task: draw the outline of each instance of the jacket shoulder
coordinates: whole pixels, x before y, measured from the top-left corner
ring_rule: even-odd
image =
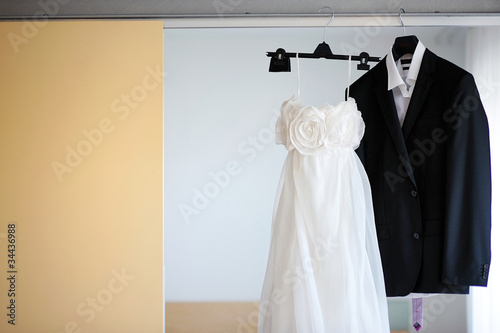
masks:
[[[452,62],[441,57],[435,54],[431,51],[427,49],[426,51],[428,52],[430,57],[434,58],[436,71],[444,76],[449,78],[452,77],[458,80],[465,77],[472,77],[472,74],[467,71],[461,67]]]

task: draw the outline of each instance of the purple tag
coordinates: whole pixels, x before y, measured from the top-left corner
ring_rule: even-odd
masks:
[[[422,305],[423,303],[422,298],[413,298],[412,301],[412,314],[413,326],[417,332],[423,327],[423,309]]]

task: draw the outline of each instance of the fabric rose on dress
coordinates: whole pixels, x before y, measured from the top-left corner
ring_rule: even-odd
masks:
[[[349,98],[346,106],[343,111],[344,113],[340,121],[341,125],[341,132],[343,137],[342,144],[343,147],[348,147],[353,149],[357,149],[364,134],[365,126],[364,122],[362,118],[361,113],[358,109],[354,99]]]
[[[337,148],[348,148],[357,149],[363,136],[365,127],[360,113],[357,109],[357,106],[354,99],[350,98],[343,104],[333,109],[328,112],[326,123],[329,130],[326,136],[325,144],[328,149]]]
[[[294,147],[302,154],[306,155],[317,154],[324,150],[324,143],[326,130],[325,117],[325,113],[312,106],[308,106],[300,109],[299,113],[290,125],[290,140]]]
[[[342,134],[340,128],[340,121],[342,117],[342,107],[334,106],[329,106],[326,112],[326,121],[325,119],[326,124],[327,132],[325,136],[325,145],[328,150],[340,147],[342,140]]]

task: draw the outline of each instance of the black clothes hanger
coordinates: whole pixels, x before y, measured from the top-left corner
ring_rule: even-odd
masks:
[[[324,41],[322,43],[318,44],[318,45],[314,51],[313,54],[316,55],[321,58],[321,57],[325,57],[333,55],[333,54],[329,45]]]
[[[271,58],[269,69],[270,72],[290,72],[290,58],[298,56],[300,58],[309,58],[318,59],[320,58],[342,60],[349,60],[349,55],[333,54],[329,45],[325,41],[326,29],[334,16],[334,12],[330,7],[324,6],[320,11],[326,8],[332,10],[332,16],[324,28],[323,42],[317,46],[313,53],[292,53],[286,52],[283,48],[279,48],[276,52],[267,52],[266,55]],[[370,66],[367,62],[379,62],[381,57],[370,57],[368,53],[363,52],[358,56],[351,56],[352,60],[361,62],[357,66],[357,70],[369,70]]]
[[[319,44],[318,45],[314,51],[313,54],[319,57],[319,58],[324,57],[332,56],[333,54],[329,45],[325,42],[326,36],[326,30],[328,26],[334,17],[334,12],[332,8],[327,6],[323,6],[319,11],[320,12],[324,9],[329,9],[332,11],[332,15],[329,20],[327,24],[325,25],[323,33],[323,42]]]
[[[411,36],[406,36],[398,37],[396,38],[392,48],[392,53],[395,61],[396,61],[406,54],[413,54],[419,41],[417,37],[413,35],[409,35]]]
[[[320,59],[319,58],[342,60],[349,60],[349,56],[324,52],[323,52],[326,48],[330,49],[327,43],[321,43],[313,53],[302,53],[286,52],[284,49],[280,48],[275,52],[267,52],[266,55],[271,58],[269,69],[270,72],[291,72],[290,62],[290,58],[298,56],[300,58]],[[367,52],[363,52],[356,56],[351,56],[351,60],[358,61],[357,70],[369,70],[370,66],[367,62],[379,62],[381,57],[372,57]]]
[[[417,37],[413,35],[408,36],[406,33],[406,29],[402,19],[401,14],[405,12],[403,8],[400,8],[399,17],[402,26],[404,30],[404,36],[398,37],[396,38],[392,48],[393,57],[395,61],[399,60],[403,55],[408,54],[413,54],[417,46],[419,41]],[[410,59],[409,63],[412,61]]]

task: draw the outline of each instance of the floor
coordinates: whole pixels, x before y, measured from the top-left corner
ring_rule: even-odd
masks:
[[[257,333],[258,308],[258,303],[253,303],[166,303],[166,333]],[[408,331],[391,331],[391,333],[408,333]]]

